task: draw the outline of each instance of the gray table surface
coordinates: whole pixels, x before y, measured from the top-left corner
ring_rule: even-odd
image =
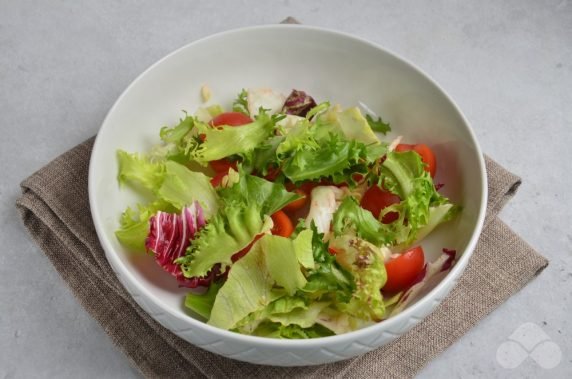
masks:
[[[341,30],[374,41],[416,63],[443,86],[458,103],[473,126],[484,152],[524,179],[519,192],[500,216],[551,262],[543,274],[499,308],[421,371],[419,377],[572,377],[572,195],[572,4],[567,1],[384,1],[212,1],[57,1],[49,2],[0,0],[0,173],[0,231],[3,248],[0,257],[0,378],[52,377],[75,378],[136,377],[140,376],[80,305],[20,223],[14,204],[19,192],[19,182],[52,159],[96,133],[106,113],[123,89],[143,70],[163,56],[186,43],[217,32],[255,24],[274,23],[291,14],[306,24]],[[554,341],[552,359],[562,352],[558,365],[550,370],[529,358],[514,369],[503,368],[496,354],[516,328],[531,323]]]

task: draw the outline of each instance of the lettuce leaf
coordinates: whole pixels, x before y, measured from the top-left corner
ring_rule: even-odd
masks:
[[[389,226],[395,233],[395,244],[410,244],[418,238],[419,231],[431,223],[430,228],[433,229],[440,223],[448,220],[460,210],[457,206],[446,207],[439,207],[443,205],[451,205],[450,201],[438,193],[430,176],[424,169],[424,165],[419,154],[412,151],[406,152],[390,152],[381,166],[381,180],[385,188],[391,192],[397,194],[402,200],[399,204],[395,204],[384,209],[379,218],[390,212],[398,212],[400,217]],[[427,229],[422,233],[426,234],[431,230]],[[432,209],[434,219],[430,219]]]
[[[146,252],[145,242],[149,232],[149,221],[152,216],[159,211],[172,212],[176,211],[171,205],[161,200],[158,200],[147,205],[137,204],[137,211],[129,207],[122,213],[120,220],[120,227],[116,230],[115,235],[121,244],[131,251],[136,252]]]
[[[309,328],[303,328],[295,324],[292,324],[285,326],[279,323],[264,322],[251,334],[263,337],[283,339],[303,339],[316,338],[330,336],[334,334],[332,331],[321,325],[316,324]]]
[[[220,189],[218,193],[223,203],[232,203],[241,202],[247,204],[253,204],[260,208],[261,213],[267,215],[271,215],[289,203],[302,198],[299,194],[292,192],[288,192],[282,184],[271,182],[265,179],[255,176],[246,174],[242,169],[239,173],[239,181],[230,187],[226,188]]]
[[[165,167],[163,163],[159,162],[153,162],[146,156],[135,153],[128,153],[122,150],[117,150],[118,167],[118,181],[120,185],[129,184],[139,189],[144,189],[152,193],[156,193],[163,181],[165,174]]]
[[[332,228],[336,237],[348,233],[354,233],[358,236],[378,246],[386,244],[392,244],[395,238],[394,232],[386,225],[377,220],[371,212],[361,207],[353,197],[346,197],[340,206],[334,214]]]
[[[208,324],[225,329],[232,329],[242,320],[252,313],[263,310],[274,300],[282,296],[287,292],[293,293],[306,283],[298,264],[291,240],[283,237],[266,235],[255,243],[249,253],[234,264],[225,283],[220,290],[215,300]],[[274,290],[274,285],[283,286],[286,291]],[[288,243],[290,248],[285,248]]]
[[[336,262],[336,258],[329,252],[329,248],[327,243],[323,241],[323,234],[318,232],[314,224],[310,227],[313,232],[312,239],[312,252],[314,264],[314,268],[307,270],[307,283],[302,290],[303,295],[309,299],[329,300],[339,302],[348,301],[355,288],[353,278],[351,274],[345,270]]]
[[[428,222],[424,226],[420,227],[416,234],[416,239],[414,243],[419,242],[433,231],[436,227],[442,223],[453,219],[460,211],[460,207],[456,205],[449,203],[431,206],[429,210],[429,215]]]
[[[261,178],[246,174],[240,169],[238,182],[230,187],[220,189],[218,193],[221,204],[218,212],[201,231],[188,250],[187,255],[179,260],[186,277],[204,276],[214,264],[220,263],[223,269],[232,264],[232,256],[247,246],[259,235],[265,233],[271,229],[274,224],[269,216],[287,204],[300,198],[300,195],[286,191],[283,185],[271,182]]]
[[[251,313],[258,311],[266,307],[275,297],[272,289],[274,282],[266,265],[266,255],[259,242],[254,244],[250,252],[234,264],[225,283],[219,291],[214,302],[208,324],[214,326],[224,329],[233,329],[237,323]]]
[[[335,122],[348,140],[355,140],[367,144],[379,144],[379,141],[368,122],[363,116],[358,107],[352,107],[340,112],[334,112],[329,115],[330,122]]]
[[[250,153],[258,146],[263,143],[271,136],[274,131],[275,123],[279,118],[275,116],[270,116],[262,111],[256,118],[254,122],[239,127],[227,126],[220,126],[216,128],[204,123],[195,123],[195,127],[198,135],[202,137],[200,142],[194,139],[186,149],[190,158],[200,163],[205,164],[210,161],[224,158],[236,154],[246,154]]]
[[[286,158],[282,158],[282,168],[284,175],[294,182],[300,182],[306,180],[315,180],[329,177],[337,184],[342,182],[353,183],[352,173],[367,173],[367,166],[382,156],[385,149],[380,145],[374,149],[369,148],[364,144],[354,140],[350,141],[337,134],[331,133],[326,138],[314,140],[309,136],[305,142],[301,142],[296,151]]]
[[[185,306],[202,317],[207,321],[210,317],[212,308],[214,304],[217,295],[223,283],[222,281],[213,281],[210,285],[205,293],[201,294],[194,293],[190,292],[186,295],[185,302]]]
[[[379,247],[359,238],[345,235],[331,241],[330,246],[334,248],[336,252],[336,260],[342,267],[353,275],[356,290],[352,293],[352,297],[348,303],[337,303],[337,308],[350,315],[365,320],[381,321],[385,315],[385,304],[381,293],[381,289],[385,284],[387,277],[384,262],[384,256]]]
[[[236,324],[234,330],[243,334],[251,334],[263,323],[267,322],[269,316],[273,314],[283,314],[291,312],[298,309],[307,309],[308,307],[304,298],[297,296],[286,296],[288,295],[279,297],[270,303],[264,308],[251,313]]]
[[[383,121],[381,117],[380,118],[379,116],[377,120],[374,120],[372,116],[368,114],[365,117],[369,125],[373,131],[382,133],[384,135],[391,131],[391,129],[390,124]]]
[[[178,144],[186,137],[193,127],[195,122],[193,117],[185,114],[184,118],[180,120],[179,124],[173,127],[169,127],[165,126],[161,128],[160,133],[160,139],[166,143],[171,143]]]
[[[307,307],[294,309],[283,313],[274,313],[269,315],[268,318],[270,321],[279,323],[285,326],[292,325],[296,325],[302,328],[308,328],[314,325],[321,311],[331,303],[327,302],[312,302]]]
[[[259,243],[266,256],[266,260],[267,268],[271,276],[275,281],[277,285],[283,287],[288,295],[292,296],[299,289],[305,286],[307,282],[300,269],[294,243],[291,239],[278,236],[266,235],[261,239]]]
[[[283,136],[272,136],[262,143],[249,154],[243,154],[243,167],[246,172],[255,172],[264,176],[269,173],[269,167],[277,167],[279,163],[276,152],[277,148],[281,144],[285,137]]]
[[[240,204],[227,206],[212,218],[193,241],[185,256],[177,259],[186,277],[205,276],[214,265],[220,264],[223,271],[232,264],[232,256],[250,244],[257,236],[270,230],[273,224],[270,216],[261,217],[260,208],[253,206],[247,206]]]
[[[233,106],[232,108],[234,112],[239,112],[247,115],[250,116],[248,109],[247,95],[247,91],[243,88],[239,94],[238,94],[236,99],[233,102]]]
[[[167,161],[164,165],[165,167],[164,178],[160,187],[157,192],[157,196],[171,204],[178,209],[182,209],[186,205],[192,204],[193,201],[199,201],[204,211],[204,215],[208,219],[218,211],[218,200],[217,195],[210,182],[210,178],[201,172],[192,171],[182,165],[172,161]]]
[[[368,166],[384,155],[387,149],[385,144],[379,142],[357,109],[352,108],[342,112],[333,109],[318,117],[316,123],[312,123],[307,119],[301,119],[279,140],[275,150],[275,164],[281,168],[284,175],[293,182],[331,178],[336,184],[344,182],[352,184],[356,181],[351,177],[356,173],[367,174]],[[306,117],[311,113],[322,105],[311,110]],[[324,110],[330,106],[326,103]]]
[[[317,325],[321,325],[336,334],[344,334],[374,324],[374,321],[361,319],[348,314],[333,307],[325,307],[318,316],[316,321]]]
[[[119,168],[118,179],[120,184],[129,183],[139,189],[144,189],[154,194],[157,198],[170,204],[179,211],[185,206],[192,204],[195,200],[200,202],[208,219],[218,210],[218,201],[216,193],[210,182],[210,178],[201,172],[192,171],[179,163],[169,160],[153,162],[147,157],[135,153],[131,154],[118,149],[118,158]]]
[[[304,229],[296,237],[293,242],[294,246],[294,250],[299,263],[306,269],[315,269],[315,264],[313,254],[312,245],[313,231],[309,229]]]

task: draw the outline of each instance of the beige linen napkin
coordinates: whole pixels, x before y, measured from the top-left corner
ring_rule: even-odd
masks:
[[[16,202],[24,224],[83,306],[99,323],[117,346],[144,376],[165,378],[198,377],[412,377],[430,360],[456,341],[474,325],[524,286],[547,266],[547,260],[536,252],[495,216],[514,194],[521,180],[490,159],[486,159],[489,184],[489,201],[484,229],[472,258],[458,284],[440,306],[420,324],[390,344],[357,358],[328,365],[294,368],[259,366],[228,359],[200,349],[179,338],[150,318],[134,301],[114,276],[98,240],[91,218],[87,190],[89,160],[93,142],[92,138],[60,156],[21,183],[23,194]]]

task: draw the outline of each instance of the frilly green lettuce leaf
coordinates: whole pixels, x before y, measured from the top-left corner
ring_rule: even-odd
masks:
[[[233,102],[233,111],[235,112],[239,112],[247,115],[250,116],[248,109],[247,95],[248,95],[246,90],[242,89],[240,93],[238,94],[236,99]]]
[[[424,165],[419,155],[412,151],[398,153],[394,152],[388,153],[386,158],[381,167],[381,179],[385,188],[399,196],[402,200],[399,204],[395,204],[384,209],[380,215],[380,219],[389,212],[396,212],[400,217],[389,226],[395,232],[395,244],[409,245],[419,238],[418,234],[424,227],[429,226],[424,232],[423,237],[440,223],[452,218],[455,213],[459,211],[458,207],[452,205],[450,201],[438,193],[430,176],[424,169]],[[443,205],[451,205],[451,207],[440,207]]]
[[[349,300],[355,288],[353,278],[351,274],[339,266],[334,256],[330,254],[328,244],[323,241],[323,234],[318,232],[313,223],[310,230],[313,230],[312,241],[312,252],[314,264],[314,268],[307,269],[307,283],[302,290],[303,295],[308,299],[338,301],[344,302]]]
[[[282,169],[285,176],[294,182],[298,182],[306,180],[317,180],[321,178],[330,178],[336,183],[340,183],[344,182],[351,183],[355,182],[351,175],[358,173],[367,173],[367,165],[373,162],[375,159],[380,158],[385,150],[381,145],[375,149],[369,149],[365,144],[355,141],[350,141],[337,134],[330,133],[327,138],[316,140],[319,144],[319,148],[315,148],[314,143],[309,143],[302,145],[292,154],[286,158],[282,158]]]
[[[376,219],[371,212],[361,207],[353,197],[345,197],[340,206],[334,214],[332,228],[336,237],[348,233],[354,233],[358,236],[378,246],[386,244],[391,244],[394,240],[394,234],[390,228]]]
[[[242,171],[239,171],[239,181],[233,185],[227,188],[220,189],[218,193],[223,203],[241,202],[247,204],[252,204],[258,207],[262,214],[271,215],[292,201],[298,200],[301,196],[297,193],[289,192],[285,189],[284,185],[278,183],[274,183],[256,176],[246,174]]]
[[[240,169],[238,182],[229,187],[220,189],[218,195],[221,204],[219,211],[207,225],[202,229],[194,240],[185,257],[178,259],[186,277],[203,276],[217,263],[223,264],[223,268],[232,264],[231,257],[252,242],[256,236],[268,231],[274,226],[269,216],[287,204],[298,199],[300,195],[286,191],[283,185],[271,182],[261,178],[246,174]]]
[[[195,123],[194,117],[185,114],[185,117],[179,121],[177,125],[173,127],[169,127],[165,126],[161,128],[160,133],[160,138],[166,143],[171,143],[178,144],[186,137],[193,127]]]
[[[198,135],[202,136],[202,140],[199,144],[195,139],[191,143],[186,149],[191,159],[204,164],[210,161],[224,158],[236,154],[246,154],[251,152],[257,147],[266,141],[272,135],[277,118],[262,112],[256,118],[254,122],[239,127],[225,126],[213,127],[204,123],[195,123],[195,127]]]
[[[336,260],[342,267],[353,275],[356,289],[348,303],[338,303],[337,308],[348,314],[358,318],[366,320],[381,321],[385,315],[385,304],[380,290],[385,284],[387,276],[384,264],[384,256],[379,247],[359,238],[345,235],[332,240],[330,244],[336,251]]]
[[[205,217],[208,219],[218,211],[218,200],[216,192],[210,182],[210,178],[201,172],[192,171],[182,165],[172,161],[166,161],[164,165],[165,167],[164,179],[160,187],[157,192],[158,197],[170,203],[178,209],[182,209],[186,205],[192,204],[193,201],[199,201],[204,211]]]
[[[227,206],[223,213],[219,212],[201,229],[191,244],[186,255],[176,260],[181,266],[185,277],[200,277],[206,275],[215,264],[221,264],[223,270],[232,264],[232,256],[250,244],[258,234],[262,234],[270,230],[274,224],[269,216],[261,217],[259,208],[252,206],[246,207],[243,203],[233,206]]]
[[[128,249],[134,252],[145,252],[145,241],[149,232],[149,220],[157,211],[175,212],[176,210],[169,204],[160,200],[146,205],[137,204],[137,210],[128,207],[122,214],[120,221],[120,227],[116,230],[115,234],[120,243]]]
[[[118,181],[120,185],[126,184],[130,184],[137,188],[145,189],[153,193],[156,193],[162,184],[165,174],[165,167],[163,163],[159,162],[153,162],[146,156],[135,153],[128,153],[122,150],[117,150],[118,166]]]
[[[391,131],[391,129],[390,124],[383,121],[381,117],[380,118],[379,116],[377,120],[374,120],[372,116],[368,114],[367,113],[366,118],[366,119],[369,125],[373,131],[381,133],[385,135],[386,134]]]

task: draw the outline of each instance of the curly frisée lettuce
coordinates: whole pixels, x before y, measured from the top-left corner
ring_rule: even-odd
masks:
[[[186,255],[178,260],[186,277],[204,276],[214,264],[221,264],[223,268],[232,265],[232,256],[250,244],[256,237],[269,231],[273,225],[270,215],[289,203],[300,198],[298,194],[289,192],[281,185],[273,183],[264,179],[245,174],[239,170],[240,180],[230,187],[219,190],[221,209],[193,241]]]
[[[183,301],[190,312],[210,325],[239,333],[274,338],[315,338],[345,333],[380,322],[402,310],[451,267],[455,257],[448,249],[438,261],[424,263],[423,250],[415,245],[441,224],[454,218],[461,209],[438,192],[423,160],[416,151],[395,152],[392,146],[378,137],[391,129],[380,117],[363,114],[357,106],[344,109],[327,101],[318,103],[305,91],[293,90],[288,97],[267,88],[242,90],[231,105],[210,104],[197,109],[194,114],[185,113],[176,125],[161,127],[159,144],[145,154],[117,151],[119,184],[137,192],[145,201],[127,208],[120,217],[116,238],[129,251],[150,253],[158,265],[182,287],[191,288]],[[418,266],[407,286],[397,286],[395,259],[407,257],[407,249],[417,249]],[[373,192],[386,194],[392,198],[391,203],[368,205]]]

